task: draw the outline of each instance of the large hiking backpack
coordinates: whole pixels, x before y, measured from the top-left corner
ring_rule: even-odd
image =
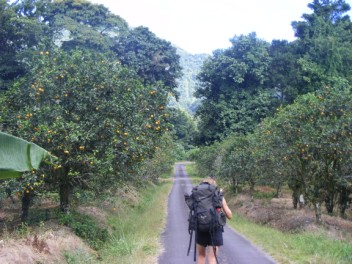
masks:
[[[189,217],[189,226],[190,242],[187,255],[189,255],[193,232],[195,232],[195,239],[197,236],[197,232],[208,232],[211,234],[217,229],[222,229],[226,222],[226,218],[224,213],[221,209],[222,205],[223,194],[217,189],[217,187],[206,182],[204,182],[199,185],[193,188],[190,195],[185,194],[185,200],[190,210]],[[196,252],[194,252],[194,261],[196,257]]]
[[[221,210],[222,206],[222,200],[223,196],[221,192],[217,188],[217,187],[206,182],[204,182],[199,185],[193,188],[191,195],[185,195],[185,199],[187,204],[190,209],[189,224],[189,229],[194,230],[205,232],[209,232],[213,230],[218,228],[222,228],[226,221],[223,217],[223,214]]]

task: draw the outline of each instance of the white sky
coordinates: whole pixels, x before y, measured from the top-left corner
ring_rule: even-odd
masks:
[[[290,22],[300,20],[303,13],[311,13],[311,10],[306,6],[314,0],[91,0],[91,2],[102,4],[107,7],[114,13],[124,18],[131,27],[142,26],[147,27],[160,38],[164,39],[181,48],[193,54],[200,53],[209,53],[220,48],[226,48],[231,45],[229,39],[236,35],[247,34],[253,31],[257,33],[257,37],[264,39],[270,42],[273,39],[285,39],[291,41],[295,38]],[[349,4],[352,0],[346,0]]]

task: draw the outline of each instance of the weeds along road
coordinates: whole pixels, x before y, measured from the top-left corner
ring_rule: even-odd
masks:
[[[158,263],[161,264],[181,264],[194,263],[193,259],[194,251],[194,237],[193,235],[191,250],[188,257],[187,253],[190,237],[188,233],[188,220],[189,209],[185,203],[184,196],[185,193],[191,193],[192,185],[186,173],[184,164],[180,163],[175,165],[174,182],[172,190],[169,196],[168,205],[168,214],[166,228],[162,234],[161,239],[164,249],[163,253],[159,256]],[[221,247],[218,259],[220,264],[264,264],[275,263],[275,261],[227,225],[223,234],[224,238],[224,246]]]

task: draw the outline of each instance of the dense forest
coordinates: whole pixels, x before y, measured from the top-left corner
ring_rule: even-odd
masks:
[[[315,0],[308,4],[313,13],[303,15],[301,21],[292,21],[292,27],[296,37],[296,41],[274,40],[270,43],[257,37],[255,32],[245,35],[235,35],[230,39],[232,47],[215,50],[211,56],[202,54],[192,55],[174,47],[170,42],[159,38],[146,27],[130,28],[124,19],[111,13],[106,7],[83,0],[25,0],[13,2],[0,0],[0,130],[39,145],[51,153],[51,161],[46,161],[40,169],[26,172],[16,179],[0,178],[3,195],[17,193],[25,205],[36,195],[47,192],[58,192],[60,200],[60,207],[63,212],[69,212],[73,192],[88,190],[98,195],[125,182],[141,184],[146,181],[156,181],[161,173],[168,170],[175,159],[188,158],[196,161],[201,174],[216,177],[231,185],[236,192],[244,186],[269,185],[276,187],[278,197],[282,187],[288,185],[293,194],[294,207],[300,194],[315,207],[317,222],[321,221],[321,205],[331,214],[337,209],[344,218],[352,191],[352,141],[352,96],[351,92],[352,70],[352,22],[347,13],[351,7],[343,0]],[[24,206],[22,220],[26,220],[28,207]]]

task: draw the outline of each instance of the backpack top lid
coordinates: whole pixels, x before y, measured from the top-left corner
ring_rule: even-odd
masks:
[[[185,195],[185,199],[186,203],[191,210],[193,210],[198,203],[207,204],[204,206],[218,207],[222,207],[222,193],[218,190],[216,186],[211,184],[207,182],[201,182],[200,184],[194,187],[193,187],[191,195]]]
[[[216,186],[211,184],[207,182],[203,182],[197,186],[193,188],[192,192],[192,196],[195,202],[199,204],[200,203],[206,203],[210,204],[208,206],[218,207],[222,207],[222,193],[218,190]]]

